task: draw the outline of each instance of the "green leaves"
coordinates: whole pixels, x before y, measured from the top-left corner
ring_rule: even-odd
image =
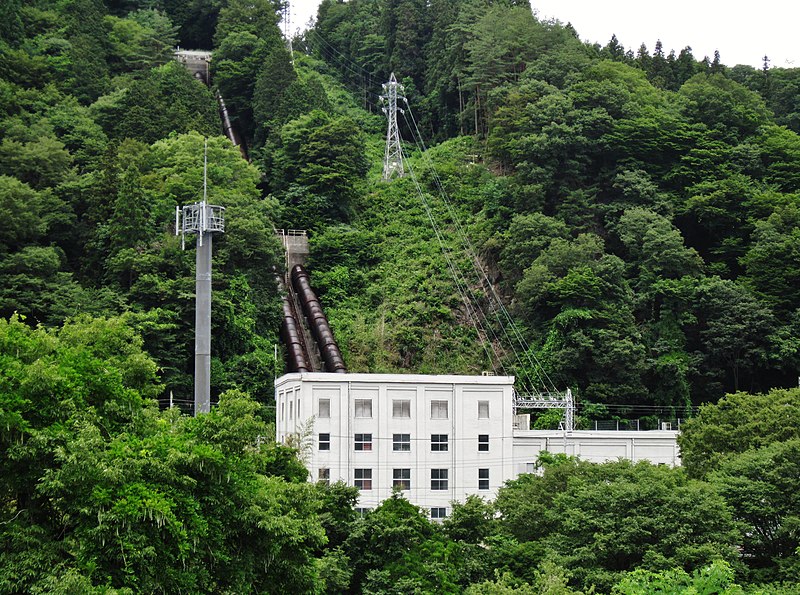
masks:
[[[199,592],[306,592],[313,588],[317,574],[313,555],[324,545],[325,535],[317,516],[319,499],[315,487],[304,482],[308,473],[292,451],[271,441],[275,429],[262,418],[260,406],[240,393],[226,393],[212,413],[196,418],[183,417],[176,409],[160,412],[143,398],[158,393],[155,363],[141,352],[141,341],[121,319],[83,319],[68,323],[59,333],[31,329],[18,320],[0,321],[0,506],[4,520],[0,530],[2,590],[35,591],[69,583],[82,585],[81,590],[102,586],[148,592],[160,589]]]
[[[573,571],[578,584],[585,589],[593,584],[605,591],[623,577],[622,573],[637,567],[655,569],[670,567],[696,568],[717,558],[734,559],[737,536],[731,517],[722,499],[708,485],[687,479],[681,470],[653,466],[647,463],[632,464],[624,461],[599,465],[573,461],[545,466],[544,476],[523,476],[508,483],[498,496],[497,505],[504,518],[503,528],[519,540],[537,542]]]
[[[704,406],[696,418],[686,423],[679,438],[682,460],[691,476],[706,478],[728,502],[743,535],[744,561],[750,568],[752,580],[760,582],[781,580],[798,581],[797,549],[800,544],[798,533],[798,484],[800,457],[798,427],[800,416],[800,390],[776,390],[759,395],[741,393],[727,395],[717,403]]]
[[[112,137],[117,139],[132,138],[149,144],[166,137],[172,132],[183,133],[195,131],[207,136],[219,134],[220,128],[216,103],[208,88],[196,81],[185,67],[173,60],[166,64],[148,71],[143,78],[133,82],[125,95],[121,97],[117,110],[117,118],[109,132]]]

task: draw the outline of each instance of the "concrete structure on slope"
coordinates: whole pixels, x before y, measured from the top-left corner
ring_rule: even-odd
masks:
[[[604,431],[536,431],[528,429],[528,415],[514,415],[514,378],[505,376],[291,373],[276,380],[277,441],[298,440],[313,481],[343,481],[360,489],[359,508],[373,508],[391,495],[393,488],[401,488],[410,501],[430,511],[431,518],[443,518],[450,513],[451,501],[464,501],[470,493],[493,499],[504,482],[532,469],[540,450],[565,453],[598,462],[620,458],[672,465],[680,465],[674,431],[630,432]]]
[[[197,78],[201,80],[206,84],[210,84],[210,64],[212,57],[212,52],[205,50],[189,50],[177,48],[174,52],[175,59],[181,63]]]

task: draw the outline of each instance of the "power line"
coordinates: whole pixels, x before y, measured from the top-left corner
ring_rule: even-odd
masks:
[[[427,216],[431,224],[443,255],[456,285],[457,290],[465,306],[467,314],[476,331],[478,338],[481,343],[494,370],[496,361],[502,368],[502,361],[493,343],[487,340],[488,333],[480,319],[481,310],[474,307],[469,297],[468,285],[456,266],[450,254],[431,208],[423,192],[412,167],[409,162],[408,167],[411,178],[417,190]],[[493,353],[488,352],[490,346]],[[493,329],[489,329],[493,333]]]
[[[544,388],[556,392],[555,385],[549,377],[541,364],[532,352],[530,348],[488,277],[455,209],[449,199],[436,169],[429,156],[418,125],[410,106],[406,100],[408,111],[414,126],[412,133],[416,131],[415,141],[421,149],[421,154],[427,159],[434,182],[456,228],[461,245],[473,264],[473,268],[478,275],[479,284],[489,302],[496,306],[495,315],[520,364],[522,363],[514,347],[514,339],[522,348],[524,354],[528,357],[528,362]],[[513,341],[507,331],[509,327],[514,337]],[[503,316],[505,323],[500,318],[497,313],[498,309]],[[521,371],[525,371],[525,366],[521,366]]]

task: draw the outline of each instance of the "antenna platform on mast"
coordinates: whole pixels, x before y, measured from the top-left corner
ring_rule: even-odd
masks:
[[[181,247],[185,249],[185,237],[187,233],[197,235],[196,254],[196,302],[194,415],[210,412],[211,314],[212,243],[213,233],[224,233],[224,207],[207,204],[207,139],[204,145],[203,195],[201,202],[181,207],[176,206],[175,233],[181,236]]]

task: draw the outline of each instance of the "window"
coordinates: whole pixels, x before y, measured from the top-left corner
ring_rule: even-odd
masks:
[[[355,436],[355,451],[372,451],[372,433],[366,433],[360,434],[356,433]]]
[[[320,398],[318,405],[318,418],[330,418],[330,398]]]
[[[489,435],[482,434],[478,436],[478,452],[489,452]]]
[[[431,490],[448,490],[448,469],[431,469]]]
[[[369,513],[372,509],[373,508],[357,507],[353,510],[361,517],[365,517],[367,513]]]
[[[478,419],[489,419],[489,401],[478,401]]]
[[[431,452],[441,452],[448,451],[448,434],[431,434]]]
[[[360,418],[372,418],[372,399],[355,399],[355,417]]]
[[[410,434],[393,434],[393,451],[407,452],[411,451]]]
[[[536,464],[531,462],[525,463],[526,467],[526,471],[524,472],[531,474],[536,472]]]
[[[372,490],[372,469],[363,469],[355,468],[354,471],[355,487],[361,490]]]
[[[289,418],[290,420],[293,419],[293,401],[290,401],[289,404]]]
[[[393,487],[402,490],[411,490],[411,468],[401,468],[399,469],[393,469]]]
[[[320,468],[318,471],[318,482],[322,483],[329,486],[330,480],[330,468]]]
[[[285,418],[285,403],[282,402],[281,405],[280,412],[281,410],[280,417],[281,420],[282,422]]]
[[[438,400],[431,400],[431,419],[448,419],[448,401]]]
[[[439,520],[447,518],[447,508],[443,507],[432,507],[430,510],[430,518],[433,519],[439,519]]]
[[[489,490],[489,468],[478,468],[478,490]]]
[[[411,418],[411,400],[393,400],[392,405],[392,416],[395,418]]]
[[[319,451],[330,451],[330,433],[319,433]]]

